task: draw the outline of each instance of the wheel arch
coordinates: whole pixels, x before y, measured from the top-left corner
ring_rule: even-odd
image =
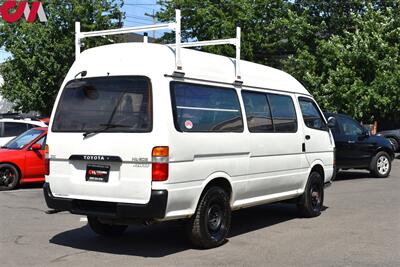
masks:
[[[381,146],[381,147],[378,148],[375,152],[374,156],[380,152],[384,152],[388,153],[388,154],[391,158],[391,160],[393,160],[395,156],[394,151],[391,149],[390,148]],[[373,159],[373,158],[372,156],[371,163]]]
[[[231,178],[227,173],[223,172],[217,172],[212,174],[203,182],[202,186],[202,190],[196,201],[196,209],[202,196],[205,194],[206,190],[212,186],[217,186],[222,188],[227,191],[228,195],[229,195],[230,203],[232,206],[234,195],[233,188],[231,180]]]

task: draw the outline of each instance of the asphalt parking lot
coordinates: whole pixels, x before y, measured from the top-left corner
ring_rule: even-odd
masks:
[[[219,248],[210,250],[200,250],[192,249],[179,222],[173,222],[149,226],[131,227],[123,237],[115,239],[109,239],[97,236],[88,228],[84,217],[63,213],[45,215],[46,207],[40,186],[34,187],[26,187],[10,192],[0,192],[0,266],[400,266],[400,156],[393,163],[391,177],[384,179],[372,178],[367,172],[349,171],[340,174],[337,180],[326,192],[325,201],[326,208],[320,217],[309,219],[298,218],[295,207],[289,204],[266,205],[238,211],[233,214],[231,234],[228,243]]]

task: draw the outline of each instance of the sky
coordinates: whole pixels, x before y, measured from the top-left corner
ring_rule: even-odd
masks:
[[[126,12],[126,18],[124,22],[124,27],[129,27],[138,26],[149,25],[153,24],[153,19],[150,17],[145,15],[146,13],[150,15],[159,10],[160,6],[156,4],[156,0],[125,0],[125,4],[122,11]],[[4,61],[7,57],[11,56],[2,48],[0,48],[0,63]],[[162,32],[156,32],[156,37],[160,37],[162,34]],[[153,32],[148,32],[149,36],[152,36]]]

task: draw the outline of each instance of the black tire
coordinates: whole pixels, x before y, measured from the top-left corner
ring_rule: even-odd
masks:
[[[18,186],[20,178],[19,172],[18,171],[16,167],[10,164],[9,164],[3,163],[5,164],[0,164],[0,191],[10,190],[14,189]]]
[[[391,169],[391,159],[387,152],[382,151],[380,152],[379,152],[372,158],[370,170],[372,175],[379,178],[385,178],[389,176]]]
[[[308,218],[316,217],[320,215],[323,206],[324,194],[324,185],[322,177],[320,173],[314,171],[310,174],[305,190],[303,194],[299,199],[297,205],[301,216]]]
[[[97,234],[102,236],[111,237],[121,236],[124,233],[128,226],[126,225],[116,225],[101,223],[97,217],[88,216],[88,224],[93,231]]]
[[[399,144],[400,146],[399,142],[394,138],[390,137],[388,139],[392,144],[394,148],[395,153],[396,152],[399,151]]]
[[[202,196],[195,213],[187,223],[187,228],[188,236],[193,245],[199,248],[207,249],[217,247],[225,243],[230,228],[231,220],[231,210],[229,201],[229,197],[226,191],[219,187],[212,186]]]

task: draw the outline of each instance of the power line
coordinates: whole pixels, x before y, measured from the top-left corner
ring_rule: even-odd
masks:
[[[126,15],[127,18],[138,19],[136,20],[150,21],[150,22],[154,20],[143,17],[132,15]]]

